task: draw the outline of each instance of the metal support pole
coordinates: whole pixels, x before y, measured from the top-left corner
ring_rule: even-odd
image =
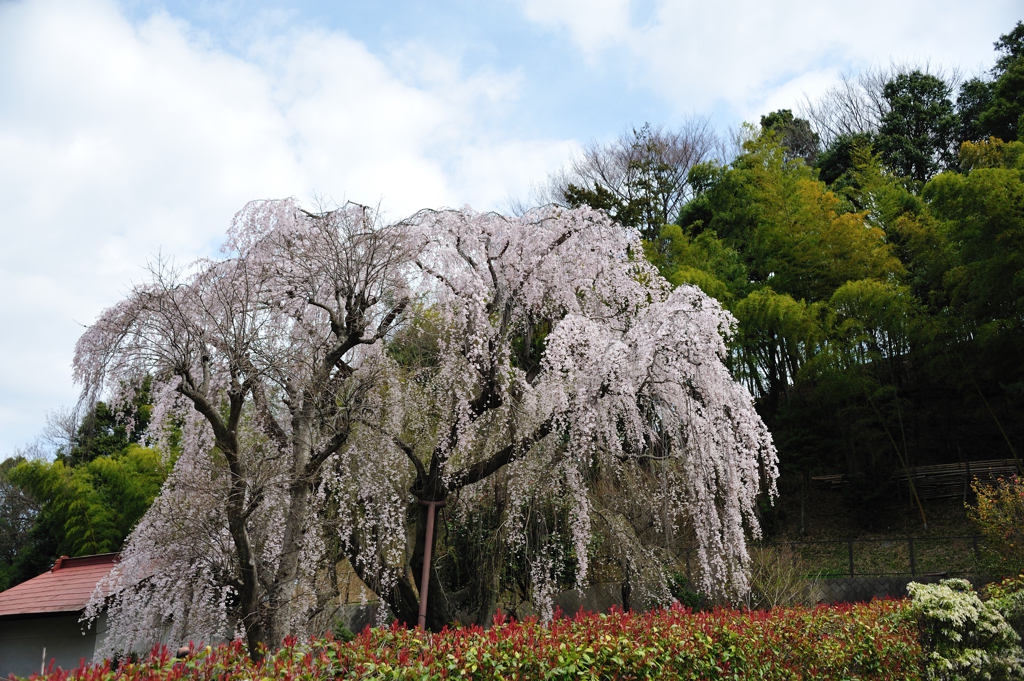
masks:
[[[848,540],[848,547],[849,569],[851,579],[854,575],[854,569],[853,546],[853,540]]]
[[[427,521],[424,550],[420,589],[418,628],[425,630],[427,604],[432,552],[435,510],[438,506],[443,507],[447,503],[443,501],[430,501],[419,499],[419,503],[427,507]]]

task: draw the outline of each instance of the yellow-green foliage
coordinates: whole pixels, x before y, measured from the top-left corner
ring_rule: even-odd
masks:
[[[1021,320],[1024,316],[1024,171],[1004,168],[977,168],[967,176],[951,173],[939,175],[925,187],[924,194],[941,225],[949,243],[957,247],[951,256],[951,268],[944,277],[944,283],[950,294],[952,304],[969,313],[978,322],[984,342],[994,340],[1002,333],[1012,334],[1014,340],[1019,338]]]
[[[725,244],[712,230],[705,230],[693,238],[680,227],[680,225],[664,225],[657,241],[645,243],[645,254],[650,261],[657,266],[661,274],[674,285],[689,284],[695,285],[727,306],[745,286],[747,273],[740,259],[739,253]]]
[[[132,443],[120,455],[99,457],[79,467],[69,467],[59,460],[52,462],[37,460],[23,462],[10,472],[10,480],[27,491],[41,506],[41,519],[58,540],[58,552],[72,556],[118,551],[124,539],[152,503],[168,474],[158,452]]]
[[[1024,570],[1024,482],[1015,476],[1008,479],[1000,479],[995,486],[990,487],[974,482],[973,488],[977,496],[976,506],[968,506],[968,514],[977,525],[985,540],[985,544],[992,560],[992,569],[1003,575],[1016,574]]]
[[[902,271],[902,266],[892,253],[882,230],[870,224],[867,211],[843,212],[841,200],[800,163],[785,161],[783,152],[771,138],[759,138],[747,143],[746,159],[735,170],[748,187],[757,207],[757,227],[753,236],[755,257],[762,260],[767,281],[775,290],[810,300],[823,300],[846,281],[868,278],[883,279]]]
[[[909,344],[909,327],[917,312],[917,305],[909,288],[890,281],[866,279],[846,283],[834,292],[829,302],[831,309],[835,312],[834,337],[843,340],[846,347],[882,350],[888,355],[905,351]]]
[[[1017,141],[1005,142],[992,136],[980,142],[965,142],[960,146],[959,157],[962,168],[965,173],[975,169],[988,168],[1024,169],[1024,143]]]

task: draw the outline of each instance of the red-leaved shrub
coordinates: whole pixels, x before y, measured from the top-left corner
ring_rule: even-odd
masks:
[[[458,627],[434,634],[397,627],[366,630],[348,644],[322,638],[301,642],[288,638],[280,650],[256,664],[247,656],[240,641],[210,649],[194,646],[195,653],[184,660],[175,660],[165,648],[156,648],[148,659],[112,670],[109,663],[50,673],[47,681],[224,680],[406,679],[425,680],[452,678],[532,680],[550,678],[627,679],[921,679],[921,650],[906,601],[883,600],[868,604],[786,608],[763,611],[716,610],[697,614],[681,607],[642,614],[616,612],[606,615],[583,614],[546,623],[508,621],[499,615],[492,628]]]

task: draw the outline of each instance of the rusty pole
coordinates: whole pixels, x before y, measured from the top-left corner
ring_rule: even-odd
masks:
[[[435,511],[435,507],[445,507],[446,501],[430,501],[419,499],[419,503],[427,507],[427,521],[420,590],[418,628],[425,630],[427,602],[431,564]]]

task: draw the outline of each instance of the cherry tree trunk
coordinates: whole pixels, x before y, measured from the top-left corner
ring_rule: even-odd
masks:
[[[266,644],[266,632],[259,610],[259,577],[244,514],[244,481],[232,465],[232,483],[228,498],[227,511],[228,528],[233,540],[239,567],[238,579],[239,591],[239,608],[243,627],[246,633],[247,647],[254,659],[258,657],[259,644]]]
[[[301,550],[300,542],[308,511],[309,486],[303,479],[295,479],[289,487],[289,507],[286,514],[280,561],[268,599],[270,607],[267,637],[269,643],[273,648],[279,646],[284,637],[293,633],[291,623],[293,613],[292,608],[298,572],[299,557]]]

